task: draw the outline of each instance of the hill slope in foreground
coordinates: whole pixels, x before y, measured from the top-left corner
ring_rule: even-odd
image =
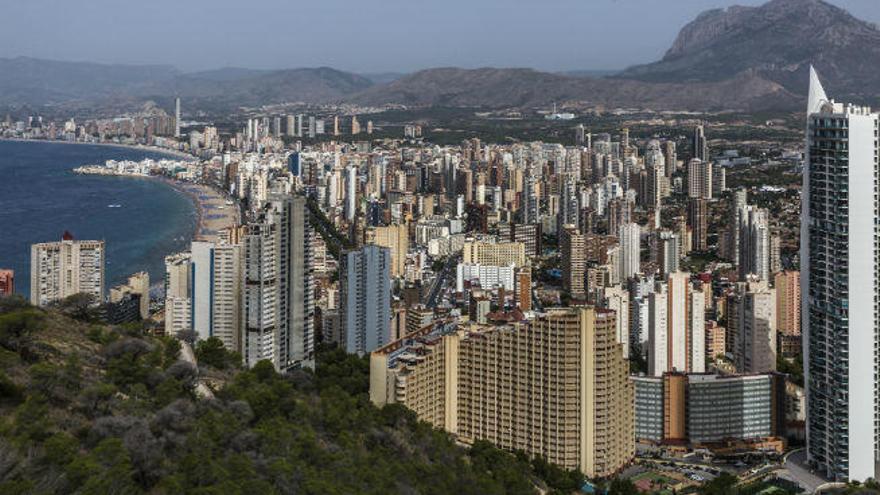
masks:
[[[437,494],[533,494],[539,486],[553,493],[571,493],[582,479],[578,473],[568,472],[542,462],[504,453],[482,442],[469,449],[457,446],[450,436],[421,422],[401,406],[374,407],[368,400],[368,361],[333,350],[321,350],[316,373],[301,371],[281,376],[266,362],[249,371],[237,368],[235,356],[210,339],[196,348],[200,369],[178,359],[180,344],[173,338],[147,336],[140,327],[110,327],[69,318],[72,309],[63,307],[46,311],[30,307],[20,299],[0,298],[0,493],[164,493]],[[192,389],[199,376],[216,384],[215,399],[196,399]]]

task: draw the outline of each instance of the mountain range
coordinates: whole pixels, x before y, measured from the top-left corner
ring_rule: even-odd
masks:
[[[716,110],[801,109],[804,100],[809,66],[815,65],[831,95],[868,103],[876,102],[880,94],[880,32],[875,25],[857,19],[844,10],[821,0],[774,0],[757,7],[736,6],[704,12],[686,25],[660,61],[636,66],[608,76],[584,71],[552,73],[520,68],[433,68],[405,75],[393,73],[360,75],[325,67],[278,70],[223,69],[186,74],[170,66],[138,66],[49,61],[22,57],[0,60],[0,105],[62,105],[80,107],[111,102],[140,104],[145,100],[169,101],[175,94],[186,100],[188,108],[229,110],[238,107],[292,102],[313,103],[352,103],[368,105],[454,106],[496,108],[538,108],[557,103],[568,108],[644,108],[658,110]]]

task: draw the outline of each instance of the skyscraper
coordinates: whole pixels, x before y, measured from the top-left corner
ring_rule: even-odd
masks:
[[[14,274],[13,270],[0,269],[0,296],[8,296],[14,294]]]
[[[274,216],[279,225],[280,241],[280,251],[278,271],[280,282],[279,310],[280,318],[278,345],[279,367],[283,369],[302,367],[314,367],[314,320],[315,314],[313,293],[314,289],[313,283],[312,240],[314,236],[308,217],[309,213],[305,197],[285,194],[280,194],[269,197],[269,207],[274,210]]]
[[[196,332],[198,339],[203,340],[213,337],[220,339],[226,348],[237,352],[241,350],[240,311],[242,283],[241,272],[242,259],[240,245],[195,241],[191,247],[191,265],[193,286],[191,294],[192,322],[192,330]]]
[[[661,276],[665,277],[672,273],[678,271],[680,263],[680,248],[682,240],[679,235],[667,230],[663,230],[655,234],[655,241],[656,261],[659,267]]]
[[[244,324],[242,342],[242,352],[246,365],[253,366],[258,360],[271,360],[278,370],[314,366],[314,319],[315,315],[313,291],[312,234],[305,197],[277,194],[270,197],[258,220],[249,223],[243,240],[244,272]]]
[[[181,135],[181,101],[178,96],[175,100],[175,135],[174,133],[175,138],[179,138]]]
[[[31,246],[31,289],[30,302],[36,306],[44,306],[78,293],[83,293],[93,296],[96,302],[102,302],[104,293],[105,246],[103,241],[88,240],[82,241],[75,240],[69,232],[65,232],[60,242],[40,243]]]
[[[709,157],[708,147],[704,131],[704,125],[697,125],[694,130],[691,143],[692,145],[692,158],[708,163]]]
[[[689,273],[677,272],[669,275],[666,282],[658,283],[654,293],[649,295],[649,341],[648,374],[660,377],[663,373],[674,371],[700,373],[705,372],[705,297],[702,292],[694,291],[691,286]]]
[[[770,248],[769,215],[767,210],[748,205],[742,208],[737,216],[739,222],[738,251],[738,268],[740,280],[745,280],[749,275],[753,275],[764,281],[769,281],[770,273]]]
[[[260,221],[250,222],[247,227],[247,232],[242,241],[242,246],[244,258],[242,320],[242,337],[241,352],[245,366],[252,367],[261,360],[268,360],[279,369],[278,335],[280,331],[280,313],[279,309],[280,287],[278,271],[279,267],[280,247],[279,225],[265,216]]]
[[[403,224],[395,225],[369,228],[366,232],[366,243],[389,248],[391,255],[391,276],[396,277],[400,277],[404,275],[406,259],[409,248],[409,238],[407,225]]]
[[[590,477],[611,476],[633,460],[635,445],[634,418],[634,388],[628,377],[628,363],[623,357],[616,333],[616,314],[609,310],[580,307],[553,309],[526,324],[510,326],[470,326],[447,332],[412,336],[371,353],[370,399],[376,404],[399,403],[411,409],[419,418],[456,435],[464,441],[485,440],[507,450],[521,450],[568,469],[579,469]]]
[[[725,234],[725,242],[721,254],[723,258],[733,261],[734,265],[738,264],[740,229],[740,217],[743,210],[747,205],[747,191],[744,189],[737,189],[731,196],[729,206],[730,215],[728,219],[727,230]]]
[[[573,299],[582,299],[586,297],[585,288],[586,252],[586,235],[579,233],[575,227],[571,225],[567,225],[563,229],[560,235],[560,249],[562,278],[563,288],[568,291]]]
[[[796,271],[783,271],[775,274],[774,279],[774,287],[776,291],[777,319],[777,330],[784,335],[797,336],[801,335],[801,301],[800,272]]]
[[[620,262],[619,281],[624,282],[629,278],[638,274],[640,270],[641,241],[640,236],[641,230],[639,224],[635,223],[628,223],[620,226],[618,236],[620,248]]]
[[[688,225],[691,229],[692,235],[692,244],[689,248],[694,251],[703,252],[707,251],[708,247],[707,239],[708,223],[708,205],[706,200],[701,198],[691,198],[688,203]]]
[[[344,210],[346,219],[350,222],[355,219],[357,208],[357,188],[358,184],[357,167],[351,166],[346,170],[345,185],[345,206]]]
[[[739,283],[736,293],[728,298],[728,330],[735,336],[732,343],[735,365],[738,373],[758,373],[776,370],[777,337],[776,332],[776,290],[769,287],[768,282],[751,280],[747,283],[743,282]]]
[[[711,162],[701,160],[694,158],[688,164],[688,197],[693,198],[712,199],[713,195],[713,182],[712,177],[713,171]]]
[[[345,338],[345,350],[350,353],[366,354],[388,343],[391,339],[390,326],[391,315],[390,300],[391,293],[390,276],[391,254],[388,248],[372,245],[368,245],[359,250],[346,252],[342,255],[339,269],[340,277],[340,312]]]
[[[878,442],[878,281],[878,179],[878,131],[880,116],[867,108],[829,100],[815,72],[811,69],[807,116],[805,162],[803,175],[801,232],[802,314],[807,422],[806,428],[808,460],[817,471],[834,480],[863,480],[877,476]]]
[[[666,175],[669,179],[677,169],[678,159],[676,145],[675,141],[665,141],[663,149],[665,166],[666,166]]]
[[[165,335],[176,336],[179,332],[192,329],[191,292],[192,288],[191,269],[191,253],[180,253],[165,257]]]

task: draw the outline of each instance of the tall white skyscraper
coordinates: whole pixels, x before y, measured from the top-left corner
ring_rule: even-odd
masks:
[[[711,162],[707,161],[703,161],[695,158],[688,163],[688,194],[690,198],[712,199],[713,195],[713,167]]]
[[[345,186],[346,188],[345,209],[344,207],[345,217],[349,222],[354,220],[356,215],[357,199],[357,167],[351,165],[346,172]]]
[[[770,231],[768,210],[748,205],[741,208],[736,218],[739,223],[738,228],[739,234],[738,251],[738,267],[740,280],[745,280],[749,275],[753,275],[764,281],[769,281],[770,273]]]
[[[368,245],[359,250],[346,252],[340,259],[340,312],[345,340],[345,348],[348,353],[367,354],[391,341],[390,322],[391,318],[390,307],[390,276],[391,254],[388,248],[372,245]]]
[[[314,367],[314,315],[312,245],[312,229],[308,219],[309,214],[304,196],[283,195],[271,197],[270,202],[280,226],[280,246],[279,269],[281,295],[279,301],[281,321],[278,343],[279,347],[279,362],[282,369],[301,367]]]
[[[655,255],[656,261],[659,266],[661,276],[665,277],[673,273],[678,271],[680,263],[680,248],[682,241],[678,235],[668,230],[657,232],[654,242]]]
[[[694,130],[691,144],[693,153],[692,158],[707,162],[709,159],[708,145],[706,139],[703,124],[696,126]]]
[[[240,309],[242,289],[242,257],[239,245],[196,241],[191,245],[191,265],[193,286],[191,294],[192,328],[196,333],[199,340],[215,337],[221,340],[225,347],[236,352],[240,351],[241,328],[241,314]]]
[[[248,232],[244,239],[244,323],[242,352],[246,365],[252,366],[260,360],[269,359],[279,370],[314,366],[314,315],[312,245],[312,234],[305,197],[274,193],[261,213],[259,220],[248,224]]]
[[[629,278],[638,274],[641,270],[640,262],[642,249],[641,236],[641,229],[637,223],[628,223],[620,226],[618,234],[618,239],[620,242],[620,281],[625,282]]]
[[[103,241],[86,240],[82,241],[75,240],[69,232],[65,232],[60,242],[39,243],[31,246],[31,286],[30,302],[36,306],[44,306],[78,293],[84,293],[93,296],[96,302],[102,302],[104,293],[105,247]]]
[[[179,138],[181,134],[181,101],[178,96],[175,100],[175,138]]]
[[[753,281],[739,283],[736,294],[728,298],[729,311],[728,328],[735,337],[732,343],[735,365],[738,373],[761,373],[776,370],[777,339],[776,312],[776,290],[769,287],[768,281]]]
[[[695,373],[705,372],[705,295],[692,289],[690,281],[690,274],[685,272],[677,272],[669,275],[667,282],[658,283],[654,293],[649,295],[649,336],[648,375],[659,376],[666,372],[675,371]]]
[[[802,195],[801,244],[802,319],[807,418],[806,430],[808,460],[819,473],[836,480],[862,480],[877,476],[878,454],[878,281],[878,233],[878,132],[880,117],[868,108],[829,101],[815,72],[811,68]]]

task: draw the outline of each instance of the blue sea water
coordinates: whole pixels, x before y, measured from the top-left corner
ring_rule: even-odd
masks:
[[[197,223],[195,208],[190,198],[161,182],[153,179],[78,175],[70,170],[83,164],[101,164],[110,159],[140,160],[146,158],[163,158],[159,153],[118,147],[39,142],[0,142],[0,268],[12,268],[15,272],[15,292],[29,297],[30,265],[30,244],[60,240],[64,230],[70,231],[76,239],[96,239],[106,241],[106,286],[108,290],[134,272],[148,270],[152,283],[161,282],[164,275],[164,256],[187,249]],[[110,208],[110,204],[120,204],[119,208]]]

